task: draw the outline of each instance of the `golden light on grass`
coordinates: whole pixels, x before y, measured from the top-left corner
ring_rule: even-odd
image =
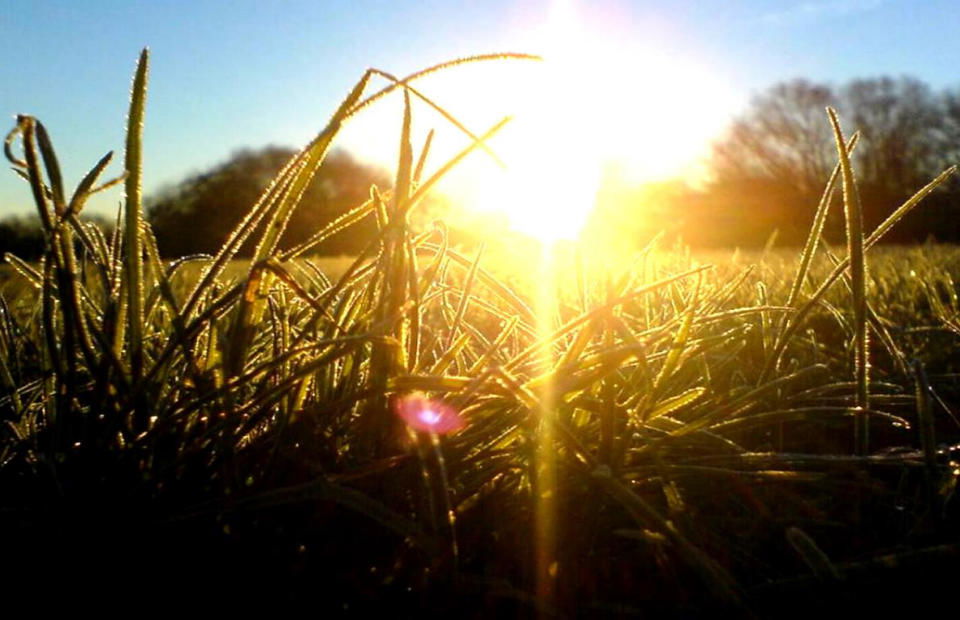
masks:
[[[672,256],[643,250],[630,270],[585,278],[596,250],[576,247],[574,268],[565,267],[563,249],[542,244],[542,259],[509,257],[516,274],[498,276],[458,249],[415,231],[405,216],[435,177],[416,182],[409,96],[405,96],[400,136],[394,187],[349,211],[291,251],[278,244],[302,195],[345,119],[365,100],[366,73],[320,133],[286,166],[213,255],[164,262],[151,227],[143,222],[136,182],[144,173],[139,153],[148,59],[143,53],[131,93],[125,176],[99,184],[112,156],[100,158],[69,198],[50,136],[37,118],[21,115],[6,140],[6,157],[29,182],[44,238],[42,262],[6,257],[22,286],[15,299],[0,299],[0,408],[7,423],[0,438],[2,502],[0,511],[28,526],[6,555],[28,578],[49,566],[95,565],[98,554],[140,583],[170,571],[206,585],[210,573],[257,582],[255,605],[288,598],[317,600],[334,614],[382,610],[405,617],[443,609],[451,618],[490,609],[501,615],[595,615],[623,609],[741,617],[771,609],[812,571],[830,597],[839,571],[811,535],[793,526],[785,535],[807,569],[769,545],[788,519],[830,524],[826,548],[839,547],[836,567],[869,577],[877,561],[939,560],[951,524],[939,516],[957,485],[957,459],[940,459],[953,413],[930,381],[951,377],[946,335],[957,330],[956,247],[889,248],[871,258],[870,287],[866,281],[866,252],[956,171],[953,165],[918,191],[868,234],[861,227],[854,169],[835,116],[838,164],[819,207],[799,264],[764,252],[755,272],[734,260],[707,270],[686,248]],[[541,107],[546,124],[539,159],[600,163],[606,147],[593,133],[613,101],[604,94],[591,117],[569,116]],[[382,228],[337,276],[298,256],[375,211]],[[75,218],[91,195],[124,179],[130,182],[128,213],[113,234]],[[541,237],[591,177],[562,170],[528,180],[533,196],[554,197],[538,223]],[[819,242],[841,176],[850,252],[836,259]],[[844,540],[862,538],[864,518],[930,525],[932,546],[915,550],[907,527],[849,546]],[[107,582],[140,596],[111,570],[53,572],[68,590],[91,591]],[[869,383],[867,328],[877,334],[877,382]],[[126,499],[119,530],[114,502],[96,505],[105,488]],[[847,423],[860,457],[850,459],[836,439]],[[394,440],[401,420],[417,439],[408,445]],[[853,475],[850,497],[837,503],[837,484]],[[254,260],[234,260],[247,239],[256,247]],[[160,521],[177,525],[172,536],[153,536]],[[263,562],[263,532],[272,536],[271,562]],[[867,444],[866,414],[880,432]],[[48,529],[79,514],[78,527]],[[209,588],[210,601],[222,605],[221,588]],[[903,317],[902,327],[888,330],[889,316]],[[840,286],[849,268],[851,296]],[[897,343],[907,330],[921,339]],[[568,285],[579,298],[557,296]],[[38,556],[36,539],[50,542]]]
[[[554,381],[549,379],[538,386],[537,397],[539,402],[535,464],[535,474],[533,479],[535,518],[536,587],[538,601],[549,610],[555,603],[556,587],[559,568],[557,557],[557,470],[555,425],[558,405],[556,398]],[[556,323],[557,309],[557,273],[548,248],[544,246],[539,268],[538,286],[536,290],[537,336],[541,344],[537,353],[540,371],[546,375],[556,364],[551,345],[553,332],[559,327]]]

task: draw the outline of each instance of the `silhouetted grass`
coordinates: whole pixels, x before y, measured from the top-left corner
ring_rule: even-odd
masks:
[[[702,255],[646,250],[631,267],[595,265],[594,257],[556,258],[550,279],[535,275],[520,250],[495,239],[468,256],[449,246],[444,229],[413,231],[407,217],[440,178],[505,125],[474,133],[444,109],[442,115],[471,140],[464,151],[429,175],[411,140],[411,97],[428,98],[410,85],[421,75],[456,64],[511,56],[467,58],[400,79],[373,70],[364,75],[317,137],[282,170],[216,255],[163,263],[141,214],[139,137],[146,110],[148,54],[142,54],[134,81],[123,170],[126,206],[112,237],[77,218],[110,160],[103,158],[68,199],[52,143],[39,120],[22,115],[7,140],[7,157],[30,185],[47,239],[39,265],[8,258],[0,301],[0,477],[5,586],[143,606],[151,593],[172,605],[198,600],[224,609],[255,604],[309,604],[319,611],[480,614],[684,615],[727,611],[788,615],[806,610],[870,609],[869,601],[856,598],[863,569],[955,554],[954,547],[932,547],[956,538],[956,450],[943,442],[957,435],[957,250],[949,248],[890,250],[866,254],[899,219],[954,171],[946,171],[869,235],[859,228],[855,176],[834,114],[839,159],[803,252],[725,256],[710,266]],[[404,93],[396,180],[296,249],[277,250],[289,216],[344,122],[391,90]],[[395,413],[398,403],[411,396],[431,399],[463,416],[465,429],[443,436],[413,430]],[[365,217],[375,218],[380,230],[360,255],[332,265],[303,258],[326,239]],[[849,251],[838,258],[819,240],[837,177],[843,178]],[[235,252],[264,222],[252,261],[235,262]],[[793,588],[806,577],[823,596],[798,598]],[[370,79],[385,75],[389,86],[365,98]],[[16,270],[20,288],[10,288],[7,270]],[[920,582],[899,572],[902,587]]]

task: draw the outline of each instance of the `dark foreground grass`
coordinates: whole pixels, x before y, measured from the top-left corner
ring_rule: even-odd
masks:
[[[289,162],[216,255],[161,262],[139,201],[140,133],[146,100],[147,54],[142,55],[134,84],[125,155],[126,206],[116,234],[109,238],[77,217],[110,160],[106,156],[68,197],[48,133],[36,118],[21,116],[7,140],[7,156],[30,187],[46,232],[47,251],[38,266],[9,259],[20,284],[4,282],[0,310],[0,525],[3,584],[10,608],[38,599],[136,614],[154,609],[227,611],[298,604],[318,613],[362,616],[377,612],[477,617],[758,615],[780,617],[919,609],[949,597],[957,574],[958,360],[957,250],[948,248],[870,251],[897,220],[953,171],[949,169],[873,231],[858,231],[855,180],[837,124],[839,161],[802,252],[725,258],[712,267],[694,256],[645,250],[628,267],[604,268],[591,258],[560,260],[537,277],[503,264],[530,264],[493,239],[484,252],[464,254],[449,246],[444,229],[411,230],[407,217],[438,179],[505,124],[476,135],[443,112],[471,141],[463,153],[430,173],[409,138],[414,81],[368,71],[315,140]],[[279,249],[287,219],[343,122],[391,90],[406,100],[395,182],[292,251]],[[302,257],[364,216],[376,218],[380,229],[363,254],[332,271]],[[466,427],[444,436],[412,430],[396,412],[402,404],[428,400],[462,418]],[[840,255],[820,243],[820,229],[837,183],[843,183],[849,250]],[[252,261],[236,263],[235,252],[253,234],[258,241]],[[371,78],[380,75],[389,86],[364,99]]]

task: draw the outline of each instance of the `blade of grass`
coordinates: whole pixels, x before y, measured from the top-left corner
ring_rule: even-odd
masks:
[[[830,288],[850,266],[850,258],[848,255],[835,267],[806,302],[799,307],[767,361],[758,380],[758,384],[766,381],[779,363],[788,343],[798,331],[809,314]],[[933,191],[948,180],[958,170],[956,165],[947,168],[939,175],[902,204],[890,215],[864,240],[863,246],[866,251],[875,244],[908,213]]]
[[[853,172],[849,154],[836,111],[832,108],[827,109],[833,131],[841,165],[843,180],[843,193],[852,291],[853,295],[854,339],[854,369],[857,386],[855,405],[859,413],[856,418],[854,443],[856,454],[860,456],[866,455],[869,449],[869,418],[865,412],[869,407],[869,351],[866,289],[867,265],[865,253],[862,211],[859,192]]]
[[[125,213],[123,233],[124,255],[124,286],[126,290],[129,333],[130,367],[134,382],[138,381],[143,371],[143,261],[141,236],[142,209],[142,186],[143,164],[142,148],[143,126],[147,88],[149,57],[149,51],[145,48],[141,53],[134,78],[127,125],[124,167],[126,175],[125,186]]]

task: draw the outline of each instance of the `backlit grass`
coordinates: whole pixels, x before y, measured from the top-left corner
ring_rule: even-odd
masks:
[[[497,238],[466,252],[450,246],[444,227],[415,231],[408,217],[440,178],[467,156],[486,156],[483,142],[507,123],[474,133],[443,112],[472,142],[461,154],[431,170],[409,139],[415,78],[462,62],[521,59],[502,56],[461,60],[400,79],[378,72],[366,73],[316,138],[282,170],[216,255],[164,262],[141,215],[140,128],[147,115],[147,53],[142,54],[134,82],[124,159],[125,209],[111,238],[77,217],[110,161],[106,156],[68,196],[52,143],[39,120],[22,115],[7,140],[7,157],[31,188],[48,244],[39,265],[15,260],[0,275],[1,527],[16,575],[7,583],[90,593],[99,587],[126,601],[160,588],[170,600],[219,600],[223,604],[308,602],[318,610],[536,614],[684,614],[710,610],[763,611],[770,605],[841,605],[836,584],[859,574],[883,553],[885,566],[952,552],[939,544],[956,538],[956,452],[945,443],[957,436],[958,251],[952,248],[871,249],[900,218],[954,171],[948,170],[871,232],[859,229],[856,181],[835,114],[839,161],[804,250],[713,256],[649,247],[627,261],[608,263],[585,247],[571,254],[529,255]],[[392,90],[404,94],[395,181],[296,248],[280,250],[285,223],[344,122]],[[365,217],[375,218],[380,230],[360,255],[333,264],[308,258],[326,239]],[[849,248],[826,248],[819,237],[836,184],[842,184]],[[828,593],[817,600],[772,601],[805,578]],[[261,230],[252,261],[235,261],[241,243]],[[367,97],[371,79],[386,76],[388,86]]]

